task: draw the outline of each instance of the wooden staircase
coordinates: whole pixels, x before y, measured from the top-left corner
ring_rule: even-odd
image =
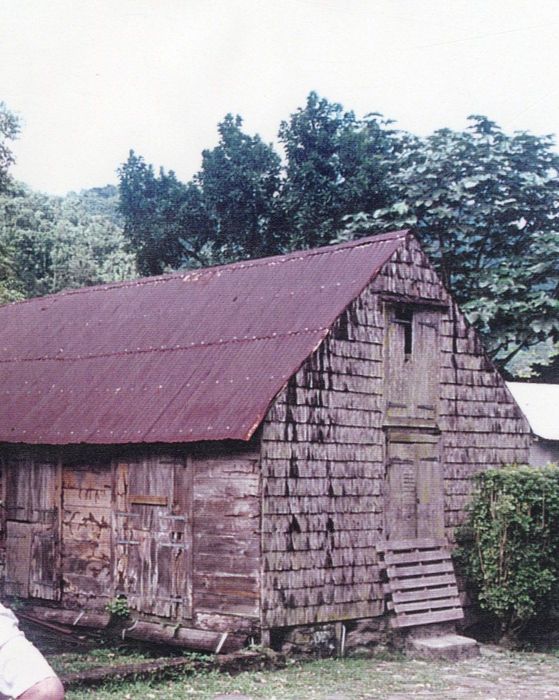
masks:
[[[378,550],[383,560],[379,565],[385,569],[386,582],[384,588],[388,611],[393,613],[390,620],[391,627],[406,628],[462,620],[464,616],[458,592],[457,582],[449,548],[444,542],[428,539],[415,539],[413,540],[388,541]]]

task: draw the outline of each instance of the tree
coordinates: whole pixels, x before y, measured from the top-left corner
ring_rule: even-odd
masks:
[[[169,268],[176,268],[182,265],[196,266],[226,262],[243,257],[256,257],[282,251],[274,229],[275,200],[280,184],[280,160],[271,147],[263,143],[259,136],[249,136],[241,131],[242,119],[228,114],[218,127],[219,143],[215,148],[203,151],[201,169],[189,184],[179,182],[172,171],[166,173],[162,168],[156,177],[152,166],[131,151],[127,162],[119,169],[120,210],[124,219],[124,232],[136,250],[139,269],[142,274],[158,274]]]
[[[166,172],[161,168],[158,176],[154,175],[153,167],[145,162],[143,158],[130,151],[129,158],[118,170],[119,176],[120,211],[124,220],[124,233],[135,250],[140,273],[144,275],[160,275],[167,267],[178,267],[182,256],[183,248],[179,239],[183,234],[180,222],[180,214],[182,206],[188,199],[186,186],[178,181],[173,171]]]
[[[133,254],[128,250],[121,230],[107,215],[90,212],[107,206],[106,202],[94,204],[95,194],[90,191],[78,194],[72,193],[64,197],[54,197],[31,191],[21,185],[14,185],[8,193],[0,196],[0,271],[3,281],[0,290],[1,302],[56,292],[60,290],[130,278],[136,274]]]
[[[286,176],[280,202],[290,229],[292,247],[311,247],[326,243],[342,228],[342,219],[346,215],[358,212],[370,213],[388,204],[389,190],[385,181],[401,146],[398,132],[388,128],[389,122],[377,114],[371,114],[359,121],[352,112],[344,112],[341,104],[331,103],[311,91],[304,107],[292,114],[289,121],[282,122],[279,132],[279,138],[284,147],[287,161]]]
[[[405,140],[398,162],[388,181],[392,194],[392,205],[377,210],[372,216],[358,215],[347,220],[343,238],[358,236],[365,232],[404,228],[413,229],[438,268],[443,280],[469,317],[485,337],[490,353],[502,369],[519,353],[549,338],[555,343],[559,338],[559,236],[557,225],[559,214],[559,156],[553,151],[553,139],[549,136],[540,137],[522,132],[507,135],[493,122],[484,117],[472,116],[469,128],[461,132],[443,129],[424,139],[410,137]]]
[[[8,169],[15,161],[13,154],[7,143],[7,142],[16,138],[20,129],[20,123],[18,118],[12,113],[8,109],[4,102],[0,101],[0,193],[6,190],[9,183]]]
[[[213,227],[212,242],[224,258],[255,257],[281,252],[281,243],[273,226],[276,198],[280,185],[280,159],[271,146],[264,143],[258,135],[251,136],[242,132],[242,117],[228,114],[218,126],[219,142],[214,149],[202,151],[202,168],[195,178],[200,190],[204,206]]]

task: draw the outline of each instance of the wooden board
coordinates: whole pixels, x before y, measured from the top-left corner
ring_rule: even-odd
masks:
[[[260,482],[257,455],[249,451],[225,453],[215,449],[205,453],[201,450],[193,456],[193,521],[194,543],[193,551],[194,567],[193,592],[195,610],[197,614],[216,612],[229,615],[258,619],[260,614]]]
[[[437,546],[435,540],[425,539],[392,542],[388,541],[383,548],[383,564],[388,580],[384,587],[387,598],[387,608],[394,613],[390,624],[395,627],[410,627],[450,620],[462,620],[463,614],[456,579],[449,551],[445,546]]]
[[[61,558],[64,604],[91,607],[91,601],[95,599],[97,607],[102,607],[105,601],[113,597],[112,564],[112,468],[110,460],[87,454],[78,459],[67,459],[62,468],[62,513],[61,524],[62,554]]]
[[[54,461],[34,460],[27,456],[19,462],[15,461],[4,466],[4,500],[5,504],[7,561],[6,566],[6,592],[18,591],[11,594],[26,598],[38,598],[58,601],[61,595],[59,518],[60,510],[60,465]]]
[[[432,538],[441,538],[444,534],[444,496],[442,466],[440,462],[439,435],[412,428],[408,429],[399,428],[398,431],[389,430],[387,434],[386,453],[387,462],[384,493],[385,533],[389,540]]]
[[[191,618],[192,612],[192,517],[190,509],[192,470],[190,463],[184,458],[174,455],[155,455],[144,459],[119,462],[116,468],[116,509],[114,513],[114,525],[116,537],[115,578],[116,592],[126,595],[130,607],[142,612],[178,620]]]
[[[6,526],[7,554],[6,560],[5,589],[6,594],[25,598],[29,598],[29,578],[31,551],[32,531],[32,525],[29,523],[22,523],[14,521],[7,521]]]

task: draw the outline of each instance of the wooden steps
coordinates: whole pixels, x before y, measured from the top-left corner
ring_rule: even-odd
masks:
[[[413,540],[389,541],[377,549],[383,558],[380,565],[384,568],[387,580],[384,589],[388,609],[394,613],[391,619],[391,626],[401,628],[459,620],[463,619],[463,612],[459,597],[457,583],[449,549],[444,542],[428,539],[415,539]]]

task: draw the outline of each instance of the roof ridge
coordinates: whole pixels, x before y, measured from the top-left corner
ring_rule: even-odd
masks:
[[[336,244],[294,251],[280,255],[262,258],[248,259],[220,265],[173,272],[168,274],[107,283],[103,285],[95,285],[61,291],[53,294],[40,297],[34,297],[6,304],[6,308],[36,302],[40,299],[49,299],[89,293],[110,291],[114,289],[121,289],[168,282],[181,279],[185,281],[198,279],[202,276],[213,274],[219,274],[268,265],[276,265],[326,254],[332,255],[353,249],[400,238],[404,240],[409,231],[406,229],[390,232],[377,234]]]

